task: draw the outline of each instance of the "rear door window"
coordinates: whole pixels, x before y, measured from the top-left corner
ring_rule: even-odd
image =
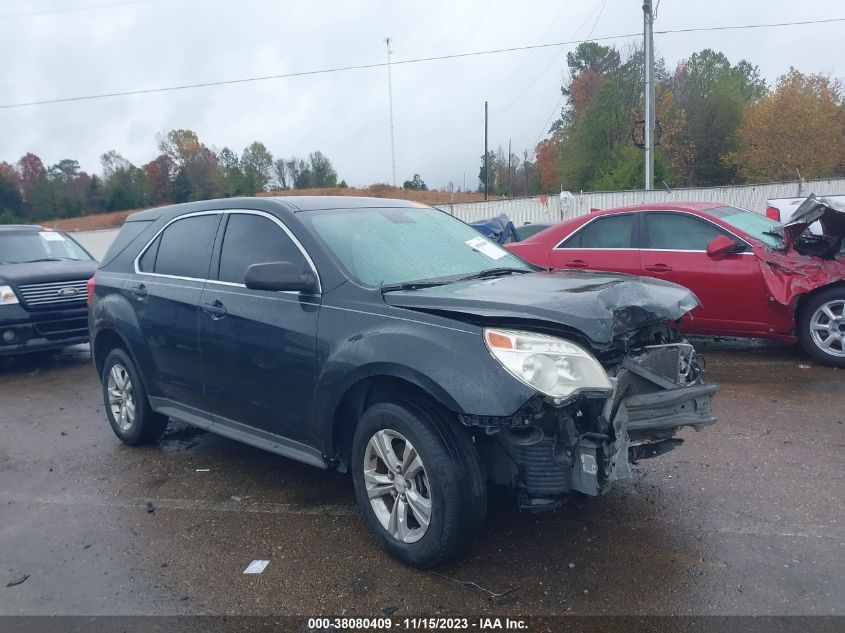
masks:
[[[220,218],[220,214],[210,214],[179,219],[167,226],[162,233],[142,257],[139,263],[141,270],[148,272],[150,267],[155,274],[175,276],[196,279],[206,279],[209,271],[212,249]],[[154,255],[154,263],[147,259],[153,250],[157,251]]]
[[[643,248],[653,250],[706,251],[708,243],[716,237],[727,234],[711,223],[682,213],[646,213],[645,218],[645,236]]]
[[[234,213],[229,216],[223,241],[220,257],[218,280],[233,283],[244,284],[247,269],[253,264],[279,262],[291,262],[303,273],[309,270],[306,259],[298,247],[281,227],[266,217],[252,214]]]
[[[606,249],[627,249],[634,248],[633,241],[633,232],[635,224],[635,218],[633,214],[605,216],[591,222],[577,233],[565,241],[559,248]]]

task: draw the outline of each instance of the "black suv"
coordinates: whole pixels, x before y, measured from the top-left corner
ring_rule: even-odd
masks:
[[[156,440],[171,417],[324,469],[351,471],[356,497],[377,542],[402,561],[421,567],[436,565],[456,553],[485,523],[488,482],[513,486],[523,509],[550,509],[570,490],[595,496],[606,491],[614,480],[630,476],[629,463],[676,447],[679,427],[712,425],[711,399],[717,387],[702,384],[694,348],[677,338],[674,322],[698,304],[688,289],[658,280],[595,272],[549,272],[527,264],[452,216],[430,207],[403,201],[344,197],[222,199],[150,210],[131,215],[101,264],[91,288],[89,321],[94,362],[101,380],[108,419],[117,437],[131,445]]]
[[[48,230],[36,225],[0,225],[0,356],[57,349],[88,341],[86,297],[86,283],[94,274],[97,264],[88,252],[64,232]]]

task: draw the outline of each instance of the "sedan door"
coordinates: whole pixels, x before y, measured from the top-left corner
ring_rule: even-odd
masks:
[[[587,269],[639,274],[640,268],[640,255],[636,245],[636,215],[630,213],[599,216],[583,226],[552,249],[550,256],[550,267],[557,269]]]
[[[320,293],[277,292],[247,289],[244,284],[247,268],[253,264],[285,261],[292,262],[304,272],[314,271],[301,246],[276,217],[256,211],[228,212],[225,228],[217,246],[211,279],[203,291],[201,300],[200,335],[207,367],[206,394],[214,413],[224,419],[217,421],[238,432],[249,426],[248,433],[271,434],[265,438],[275,442],[281,437],[299,441],[307,440],[307,428],[316,380],[316,338],[320,301]]]
[[[684,331],[711,334],[738,334],[765,333],[769,331],[768,294],[759,264],[749,245],[713,223],[692,214],[671,212],[647,212],[642,215],[642,243],[641,258],[643,275],[671,281],[687,287],[695,293],[702,305],[684,317]],[[744,250],[717,260],[707,255],[707,244],[718,236],[725,236],[744,245]]]

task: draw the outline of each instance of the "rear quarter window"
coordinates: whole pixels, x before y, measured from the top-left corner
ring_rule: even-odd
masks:
[[[101,262],[101,265],[106,265],[112,261],[130,245],[148,228],[152,225],[153,220],[147,221],[125,222],[107,250]]]

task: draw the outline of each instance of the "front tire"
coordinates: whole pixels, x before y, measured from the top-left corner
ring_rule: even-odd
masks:
[[[803,307],[798,322],[798,338],[805,351],[820,363],[837,367],[845,367],[845,287],[837,286],[819,292],[809,299]]]
[[[434,407],[412,400],[404,400],[396,403],[376,403],[365,412],[356,427],[352,450],[352,470],[355,493],[369,529],[379,545],[403,563],[423,569],[441,564],[459,553],[483,526],[486,516],[486,489],[478,453],[469,435],[454,418]]]
[[[105,409],[111,427],[117,437],[126,444],[135,445],[155,442],[161,435],[166,427],[169,418],[153,411],[134,363],[124,350],[117,348],[108,354],[104,363],[101,379]]]

